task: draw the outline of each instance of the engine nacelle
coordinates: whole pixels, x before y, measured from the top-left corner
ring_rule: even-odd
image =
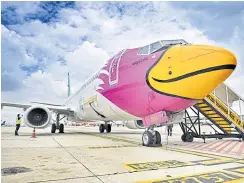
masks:
[[[144,129],[145,128],[143,124],[142,120],[134,120],[132,121],[125,121],[124,124],[127,128],[132,129]]]
[[[45,128],[50,124],[52,117],[52,115],[49,109],[44,106],[31,106],[25,111],[24,116],[24,123],[28,126],[32,128]]]

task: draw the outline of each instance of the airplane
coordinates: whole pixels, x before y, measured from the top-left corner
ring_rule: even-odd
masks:
[[[16,107],[24,109],[24,121],[26,125],[32,128],[45,128],[51,124],[51,113],[57,113],[56,123],[52,124],[51,132],[54,133],[58,128],[60,133],[64,133],[64,125],[59,123],[59,115],[63,115],[67,116],[67,120],[74,121],[82,121],[86,120],[93,121],[99,120],[105,122],[99,125],[99,132],[111,133],[111,121],[126,121],[125,125],[129,128],[145,128],[142,138],[142,145],[146,146],[150,146],[161,143],[161,137],[159,132],[154,130],[155,126],[162,124],[170,124],[182,122],[183,116],[183,111],[193,105],[206,96],[229,77],[235,69],[237,64],[237,60],[234,54],[224,48],[213,46],[192,44],[182,39],[177,39],[173,40],[162,40],[140,47],[127,49],[123,49],[111,58],[108,61],[103,67],[89,77],[77,91],[68,97],[66,101],[61,105],[44,103],[26,104],[19,104],[3,102],[2,106]]]

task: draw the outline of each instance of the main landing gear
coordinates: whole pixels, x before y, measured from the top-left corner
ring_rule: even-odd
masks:
[[[58,128],[59,132],[60,133],[64,133],[64,124],[61,124],[59,123],[65,116],[60,119],[60,114],[57,114],[56,118],[56,122],[55,120],[56,124],[54,123],[52,124],[51,129],[51,133],[55,133]]]
[[[108,124],[106,121],[105,124],[100,124],[99,128],[99,132],[102,133],[104,133],[105,129],[107,133],[110,133],[111,131],[111,124]]]
[[[162,146],[161,141],[161,136],[159,132],[158,131],[154,131],[154,129],[152,128],[147,129],[143,134],[142,137],[142,144],[143,146],[154,147]]]

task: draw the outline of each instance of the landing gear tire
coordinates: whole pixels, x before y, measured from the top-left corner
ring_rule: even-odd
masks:
[[[155,131],[156,140],[156,144],[161,144],[161,134],[157,131]]]
[[[106,127],[106,132],[109,133],[111,132],[111,124],[107,124]]]
[[[181,139],[183,142],[186,142],[186,135],[184,134],[182,134]]]
[[[55,133],[56,129],[56,124],[52,124],[51,129],[51,133]]]
[[[104,133],[105,127],[104,123],[103,125],[102,123],[99,127],[99,131],[100,133]]]
[[[186,133],[188,134],[183,134],[181,137],[182,141],[185,142],[193,142],[193,138],[194,139],[192,134],[190,133]]]
[[[60,124],[59,127],[59,133],[64,133],[64,124]]]
[[[186,134],[186,139],[185,137],[186,141],[187,142],[193,142],[193,136],[190,134]]]
[[[149,131],[145,131],[142,136],[142,145],[145,146],[149,146],[153,144],[153,134]]]

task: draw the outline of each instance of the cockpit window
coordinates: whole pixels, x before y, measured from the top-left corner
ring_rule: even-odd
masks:
[[[148,45],[146,46],[145,46],[141,48],[140,49],[138,53],[140,55],[145,55],[149,54],[149,45]]]
[[[160,42],[159,41],[150,45],[150,53],[151,53],[161,48],[162,46]]]
[[[152,45],[148,45],[140,48],[138,54],[141,55],[148,55],[154,52],[159,50],[166,49],[170,46],[173,45],[181,44],[182,45],[186,45],[190,43],[188,43],[184,40],[182,39],[178,39],[180,40],[163,40],[150,44]],[[150,50],[149,52],[149,47],[150,46]]]
[[[188,44],[186,41],[182,40],[163,40],[161,41],[162,45],[173,45],[180,44],[184,45]]]

